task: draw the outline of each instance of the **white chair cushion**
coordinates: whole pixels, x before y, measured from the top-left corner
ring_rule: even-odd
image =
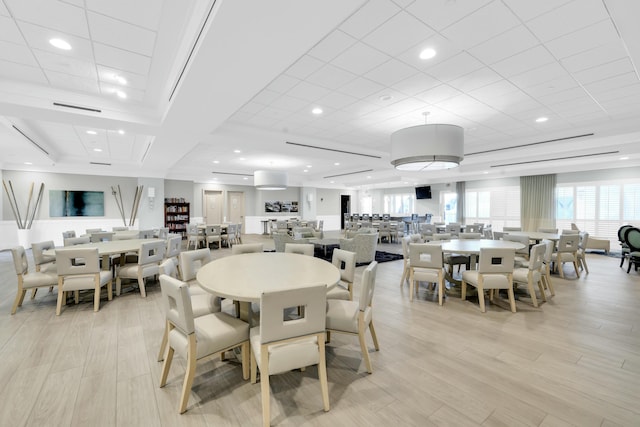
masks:
[[[484,274],[483,289],[509,289],[509,284],[508,280],[506,276],[501,274]],[[478,271],[473,270],[471,271],[464,271],[462,275],[462,279],[467,283],[477,287],[479,274],[478,275]]]
[[[200,317],[210,313],[220,312],[221,308],[220,299],[211,294],[207,293],[191,293],[191,299],[192,309],[194,317]]]
[[[23,288],[26,289],[31,288],[48,286],[57,285],[58,279],[57,272],[44,272],[31,272],[23,276]]]
[[[319,358],[317,338],[314,336],[295,341],[280,344],[276,344],[269,346],[269,374],[274,375],[292,370],[302,366],[307,366],[314,365],[319,363]],[[250,329],[250,338],[252,350],[254,353],[258,366],[261,367],[261,354],[260,327],[256,327]]]
[[[557,261],[562,262],[573,262],[574,260],[574,254],[572,253],[566,252],[562,252],[560,253],[556,253],[552,254],[552,261],[557,262]],[[558,258],[559,255],[559,260]]]
[[[358,334],[358,329],[359,303],[354,301],[334,300],[327,300],[326,329],[343,331]],[[364,313],[365,325],[370,322],[372,315],[372,311],[370,307],[367,307]]]
[[[438,278],[438,274],[440,270],[436,269],[416,268],[415,267],[413,276],[415,281],[422,281],[432,283],[437,283],[439,279]]]
[[[248,339],[249,333],[249,327],[248,323],[224,313],[212,313],[194,319],[197,347],[196,359],[215,353]],[[184,334],[176,329],[169,333],[169,340],[171,347],[175,349],[181,356],[186,358],[188,339]]]
[[[349,300],[351,296],[349,290],[342,287],[342,286],[338,285],[335,287],[327,292],[327,299]]]
[[[92,275],[81,275],[79,276],[69,276],[64,279],[64,291],[70,291],[91,289],[95,289],[94,276]],[[100,286],[105,286],[112,278],[111,271],[100,271]]]
[[[529,268],[518,268],[514,270],[513,277],[514,282],[524,283],[528,283],[528,278]],[[537,284],[540,280],[540,271],[533,271],[533,282]]]

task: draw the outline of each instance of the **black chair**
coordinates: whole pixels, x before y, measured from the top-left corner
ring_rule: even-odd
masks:
[[[624,261],[629,255],[629,248],[625,241],[624,235],[625,235],[626,230],[634,227],[631,225],[624,225],[619,228],[618,233],[617,231],[619,241],[622,248],[621,257],[620,267],[622,267],[624,263]]]
[[[624,241],[629,249],[629,259],[627,273],[629,273],[631,269],[632,265],[635,266],[635,271],[638,271],[638,267],[640,266],[640,229],[634,227],[630,227],[625,230],[624,235]]]

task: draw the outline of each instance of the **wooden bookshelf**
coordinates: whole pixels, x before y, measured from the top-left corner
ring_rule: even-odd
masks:
[[[170,199],[165,199],[164,208],[164,221],[165,227],[169,228],[169,232],[172,233],[181,234],[183,239],[185,239],[187,234],[187,225],[190,221],[190,204],[182,199],[168,198]]]

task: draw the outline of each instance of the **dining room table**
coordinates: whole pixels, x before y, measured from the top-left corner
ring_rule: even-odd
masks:
[[[559,240],[560,236],[559,234],[551,233],[540,232],[528,231],[509,231],[504,233],[506,234],[516,236],[524,236],[536,242],[536,244],[543,240],[550,240],[556,242]]]
[[[340,278],[339,269],[331,263],[319,258],[294,253],[272,252],[260,252],[234,255],[217,259],[206,264],[200,268],[196,276],[197,282],[201,288],[217,296],[234,300],[239,302],[240,312],[240,318],[254,325],[255,321],[251,307],[251,303],[259,303],[263,292],[304,287],[309,285],[326,284],[328,290],[336,286]]]

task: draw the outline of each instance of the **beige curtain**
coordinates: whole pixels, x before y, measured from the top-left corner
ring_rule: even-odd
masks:
[[[465,182],[457,182],[456,184],[457,202],[456,221],[461,224],[465,224]]]
[[[540,228],[556,228],[555,218],[556,214],[555,192],[556,182],[556,174],[549,174],[551,175],[524,176],[520,178],[520,194],[521,224],[523,231],[536,231]]]

